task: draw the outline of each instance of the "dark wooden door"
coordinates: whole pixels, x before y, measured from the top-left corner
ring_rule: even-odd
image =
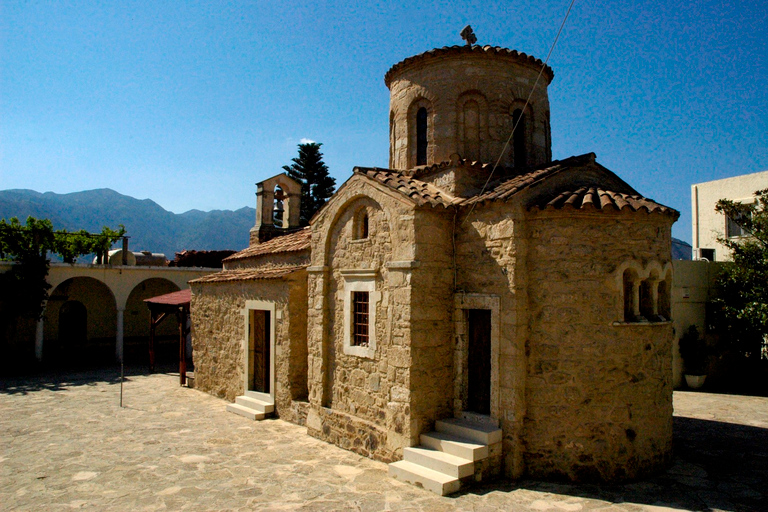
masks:
[[[251,311],[251,319],[249,325],[253,354],[252,358],[253,364],[253,379],[252,390],[265,393],[270,393],[270,341],[269,337],[270,329],[270,316],[268,311],[258,310]]]
[[[490,414],[491,351],[491,310],[467,310],[468,330],[468,397],[467,410],[482,414]]]

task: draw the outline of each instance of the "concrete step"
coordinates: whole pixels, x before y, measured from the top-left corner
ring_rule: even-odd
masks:
[[[274,412],[274,404],[258,399],[247,396],[238,396],[235,403],[254,410],[266,414]]]
[[[461,488],[461,483],[459,479],[424,467],[405,460],[402,460],[389,464],[388,473],[390,477],[418,486],[437,494],[443,496],[456,492]]]
[[[266,414],[264,413],[236,403],[231,403],[226,405],[226,411],[234,413],[252,420],[261,420],[265,418]]]
[[[464,459],[450,454],[424,447],[407,447],[403,449],[403,460],[417,464],[426,468],[432,470],[457,478],[462,478],[470,476],[474,473],[474,463],[470,460]]]
[[[487,423],[472,421],[462,418],[451,418],[436,421],[435,426],[436,431],[453,435],[465,438],[477,443],[482,444],[489,445],[501,442],[502,438],[502,432],[499,428]]]
[[[431,432],[426,434],[421,434],[420,441],[423,446],[465,459],[472,461],[479,461],[489,456],[489,447],[466,438],[443,432]]]

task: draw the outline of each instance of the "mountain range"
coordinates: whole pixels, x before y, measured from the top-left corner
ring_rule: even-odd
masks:
[[[119,224],[125,225],[130,251],[144,250],[163,253],[172,260],[177,252],[185,250],[241,250],[248,246],[249,232],[255,221],[255,209],[246,207],[235,210],[216,210],[208,212],[193,210],[178,214],[166,210],[150,199],[141,200],[121,194],[111,189],[100,189],[64,194],[57,194],[52,192],[40,193],[32,190],[17,189],[0,191],[0,218],[17,217],[23,223],[28,216],[50,219],[55,229],[65,229],[71,231],[82,229],[99,233],[105,225],[116,230]]]
[[[235,210],[216,210],[205,212],[195,209],[179,214],[168,211],[150,199],[139,200],[110,189],[100,189],[64,194],[18,189],[0,191],[0,218],[18,217],[22,222],[29,216],[51,219],[55,229],[100,231],[104,225],[116,229],[119,224],[124,225],[130,238],[129,249],[135,251],[145,250],[165,253],[166,257],[172,260],[177,252],[185,250],[241,250],[248,246],[249,232],[255,221],[255,208],[245,207]],[[672,238],[673,259],[691,259],[691,246],[687,242]]]

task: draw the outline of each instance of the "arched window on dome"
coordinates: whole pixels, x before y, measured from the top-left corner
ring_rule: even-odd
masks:
[[[464,103],[463,110],[464,134],[464,158],[470,161],[480,161],[480,107],[477,101],[473,100],[469,100]]]
[[[514,109],[512,118],[514,130],[513,139],[513,147],[514,167],[517,168],[525,167],[527,164],[527,146],[526,142],[527,128],[526,124],[527,120],[527,117],[521,109]]]
[[[428,113],[426,107],[422,107],[417,110],[416,117],[416,165],[427,165],[428,132]]]

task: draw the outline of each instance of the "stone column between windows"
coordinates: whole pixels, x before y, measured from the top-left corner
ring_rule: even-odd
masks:
[[[636,320],[640,318],[640,289],[641,281],[637,280],[633,280],[632,287],[632,302],[633,316]]]
[[[652,300],[652,309],[653,321],[657,320],[659,313],[658,291],[659,285],[660,280],[649,280],[650,284]]]

